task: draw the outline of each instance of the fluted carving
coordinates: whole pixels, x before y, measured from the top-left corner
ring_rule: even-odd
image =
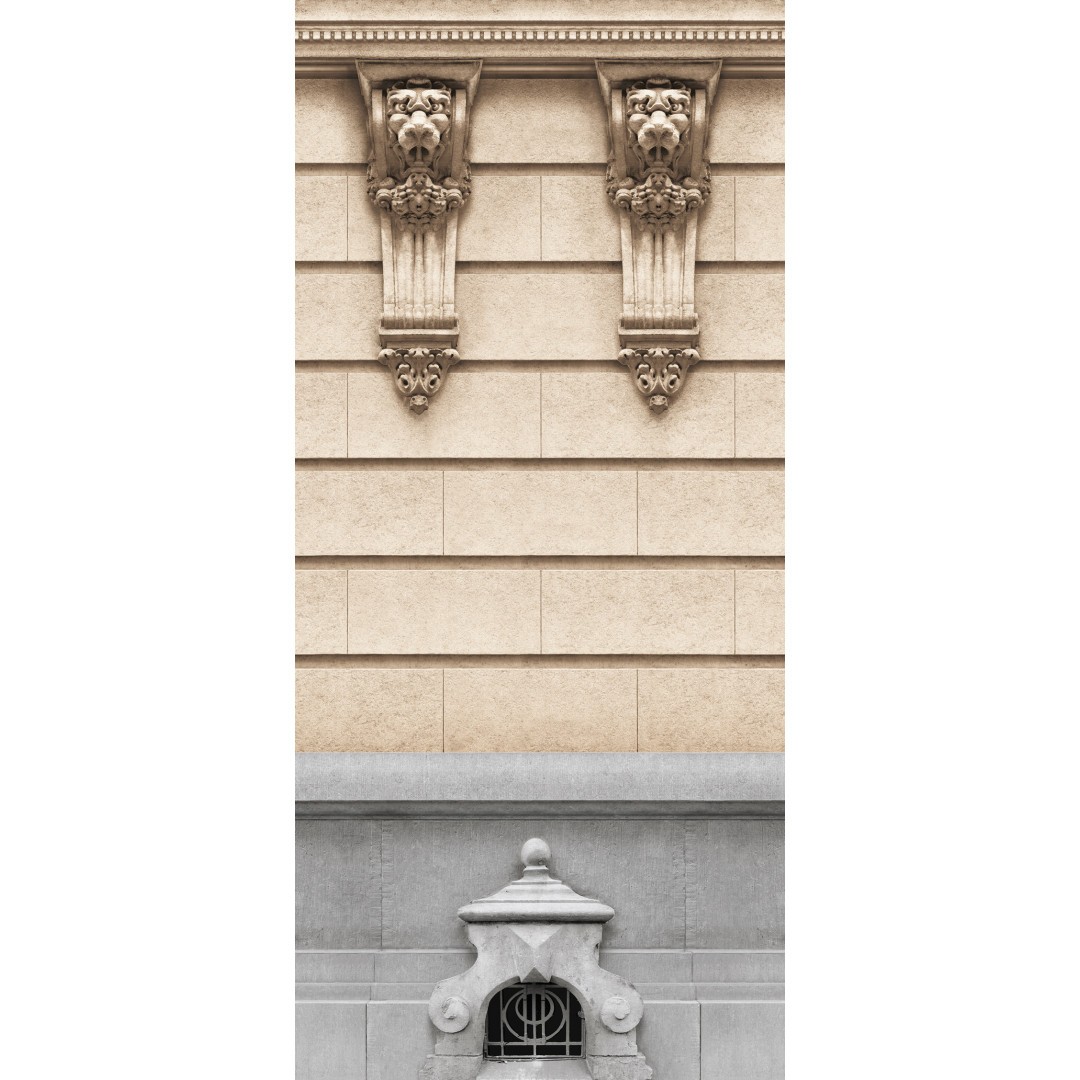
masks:
[[[368,194],[380,212],[383,262],[383,312],[380,324],[381,360],[394,373],[395,385],[415,413],[422,413],[445,380],[448,368],[457,362],[458,320],[454,298],[457,239],[457,213],[470,194],[470,176],[466,153],[469,113],[479,82],[481,63],[396,62],[356,62],[367,111],[372,151],[368,174]]]
[[[699,324],[694,305],[694,278],[698,212],[711,191],[705,147],[708,121],[719,75],[720,61],[704,63],[669,63],[661,71],[637,62],[597,62],[597,72],[609,113],[612,150],[607,173],[607,193],[620,213],[624,281],[619,360],[631,369],[637,386],[655,412],[663,412],[684,383],[688,369],[698,358]]]

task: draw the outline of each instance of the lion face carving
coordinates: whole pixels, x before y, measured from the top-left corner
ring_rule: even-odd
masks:
[[[680,149],[683,137],[689,129],[691,95],[687,89],[668,80],[651,79],[645,85],[632,88],[626,95],[627,125],[632,141],[649,169],[670,169]]]
[[[388,91],[386,101],[388,130],[394,138],[408,168],[431,168],[442,141],[451,126],[450,110],[451,95],[449,90],[428,80],[412,79],[403,86],[398,86]]]

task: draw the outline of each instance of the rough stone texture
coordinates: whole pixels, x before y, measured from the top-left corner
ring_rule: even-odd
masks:
[[[543,577],[543,652],[558,654],[590,653],[669,654],[726,654],[734,650],[734,578],[731,570],[545,570]]]
[[[449,669],[444,676],[446,750],[451,751],[518,752],[525,751],[633,751],[637,749],[637,683],[634,669]]]
[[[321,654],[344,653],[347,649],[347,587],[346,572],[337,570],[298,570],[296,574],[296,653],[301,654]]]
[[[595,79],[566,79],[550,80],[485,78],[473,108],[470,138],[471,160],[476,163],[606,163],[609,151],[607,121],[598,83]]]
[[[428,668],[372,669],[302,668],[296,671],[296,750],[329,752],[342,751],[441,751],[443,747],[443,695],[441,670]]]
[[[712,115],[708,151],[710,161],[720,163],[784,163],[784,111],[785,85],[783,79],[721,79],[716,102]]]
[[[782,654],[784,650],[784,590],[785,574],[783,570],[738,570],[736,574],[736,614],[735,625],[736,651],[743,654]]]
[[[346,259],[348,244],[348,179],[344,176],[318,176],[302,175],[296,177],[296,227],[295,256],[297,260],[329,261]]]
[[[349,652],[354,653],[395,654],[427,654],[450,653],[509,654],[538,652],[540,647],[540,570],[354,570],[349,572]]]
[[[665,668],[639,670],[639,748],[644,751],[665,752],[770,752],[783,750],[784,698],[784,671],[780,669],[750,668],[744,669],[713,669]]]
[[[735,192],[736,178],[732,176],[714,176],[711,182],[711,192],[699,212],[696,256],[698,261],[729,261],[736,258],[735,237]]]
[[[367,175],[348,175],[347,217],[348,257],[351,261],[382,262],[381,224],[378,211],[367,193]]]
[[[421,555],[442,553],[442,477],[438,471],[344,471],[300,470],[296,476],[297,554],[304,556],[325,555]],[[400,402],[393,401],[387,404],[400,409]]]
[[[735,456],[749,458],[783,458],[785,453],[784,376],[783,372],[736,372],[735,377]]]
[[[541,256],[541,176],[506,176],[478,175],[472,179],[472,193],[459,213],[457,257],[459,261],[538,261]]]
[[[599,898],[617,912],[604,929],[604,944],[609,948],[684,948],[682,851],[684,827],[680,820],[480,819],[470,820],[465,828],[456,820],[383,820],[383,948],[468,947],[465,926],[456,916],[457,908],[501,888],[520,874],[519,851],[524,838],[542,835],[556,855],[551,870],[583,896]],[[744,904],[731,918],[754,920]],[[429,887],[433,879],[441,882],[438,891]],[[340,904],[349,902],[343,893],[334,902]]]
[[[296,1003],[295,1054],[297,1080],[363,1080],[367,1079],[366,1007],[364,1003],[321,1002],[317,1003]]]
[[[550,175],[542,176],[542,258],[546,261],[600,261],[617,262],[621,260],[620,230],[619,214],[607,196],[605,177],[600,173],[588,176],[570,176]]]
[[[648,1004],[639,1028],[638,1045],[654,1069],[657,1080],[675,1076],[680,1080],[702,1080],[714,1074],[703,1074],[699,1071],[701,1058],[700,1047],[701,1038],[700,1007],[697,1001],[653,1001]],[[721,1074],[716,1074],[716,1080],[720,1080]]]
[[[618,350],[617,326],[622,306],[622,286],[620,273],[566,273],[554,274],[459,274],[457,281],[457,306],[461,322],[459,350],[464,358],[479,360],[571,360],[594,359],[613,360]]]
[[[784,176],[758,176],[745,175],[735,177],[735,257],[742,261],[780,261],[784,259],[785,180]]]
[[[348,373],[348,429],[350,457],[416,457],[421,458],[536,457],[540,456],[540,415],[541,375],[537,372],[489,372],[464,362],[454,367],[433,406],[418,416],[402,406],[388,372],[361,371]]]
[[[378,273],[350,273],[318,274],[298,274],[296,285],[296,355],[298,360],[376,359],[379,351],[378,326],[382,310],[382,279]]]
[[[685,832],[685,859],[692,872],[687,879],[686,916],[686,946],[690,948],[759,949],[783,949],[783,916],[784,902],[783,853],[784,822],[759,820],[703,820],[690,823]]]
[[[696,279],[696,299],[701,327],[699,350],[703,360],[780,360],[784,358],[784,275],[776,273],[744,274],[699,274]],[[692,370],[687,384],[693,383],[700,373]]]
[[[702,1077],[715,1077],[727,1080],[784,1080],[784,1005],[777,1003],[702,1002],[701,1006],[702,1024]]]
[[[666,470],[662,473],[641,472],[639,476],[638,550],[641,554],[730,556],[739,555],[776,556],[784,553],[784,473],[769,471],[679,472]]]
[[[613,371],[575,371],[543,373],[542,381],[542,436],[544,457],[589,458],[667,457],[726,458],[734,454],[734,373],[693,369],[675,404],[661,415],[652,412],[642,400],[629,373],[613,366]]]
[[[301,163],[357,163],[367,161],[369,152],[365,118],[358,79],[354,77],[342,79],[297,79],[296,84],[296,162]]]
[[[629,471],[513,472],[493,471],[452,471],[445,473],[445,552],[449,555],[607,555],[636,554],[637,516],[637,474]]]
[[[434,1049],[434,1030],[428,1019],[426,1002],[374,1001],[368,1005],[368,1067],[367,1080],[417,1080],[426,1057]]]
[[[696,952],[692,956],[693,981],[707,983],[783,983],[785,974],[785,957],[783,951],[739,951],[717,950]]]
[[[297,458],[324,458],[345,457],[347,453],[347,375],[343,372],[323,372],[307,373],[300,372],[295,375],[296,424],[296,446],[295,453]]]

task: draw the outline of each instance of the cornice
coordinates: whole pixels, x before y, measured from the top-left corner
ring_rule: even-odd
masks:
[[[457,42],[496,41],[511,43],[593,41],[694,42],[726,41],[733,42],[783,42],[785,38],[784,24],[778,23],[689,25],[681,27],[657,24],[587,25],[568,26],[540,25],[419,25],[415,23],[396,25],[373,25],[349,23],[297,23],[295,27],[295,41],[308,43],[356,42]]]

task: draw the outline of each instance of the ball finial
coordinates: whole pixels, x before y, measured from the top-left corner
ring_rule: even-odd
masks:
[[[551,851],[549,846],[543,839],[533,838],[526,841],[521,850],[521,860],[526,868],[546,866],[551,858]]]

